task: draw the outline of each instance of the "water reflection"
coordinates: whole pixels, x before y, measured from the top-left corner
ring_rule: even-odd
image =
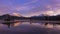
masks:
[[[45,26],[48,28],[54,28],[53,24],[49,24]]]
[[[18,26],[22,23],[18,21],[12,24],[11,25],[16,27],[17,26]]]
[[[58,28],[59,30],[60,26],[60,25],[56,24],[55,25],[50,23],[46,24],[48,23],[36,23],[24,22],[18,21],[8,22],[9,21],[1,23],[8,26],[8,28],[9,28],[13,26],[14,27],[26,24],[28,24],[41,27],[50,28]],[[0,23],[0,25],[1,25],[1,24]]]
[[[14,21],[12,22],[9,21],[1,23],[8,26],[9,29],[11,26],[16,26],[21,23],[18,21]]]
[[[7,33],[7,31],[9,31],[10,34],[14,33],[15,34],[20,33],[21,34],[21,32],[31,32],[29,33],[34,32],[32,33],[38,32],[36,34],[38,33],[41,34],[39,33],[44,34],[49,34],[47,33],[51,34],[56,33],[57,34],[58,32],[59,29],[60,31],[60,25],[56,25],[58,24],[54,25],[49,23],[50,24],[45,25],[45,23],[31,23],[30,25],[30,22],[26,22],[16,21],[14,22],[4,22],[1,24],[0,25],[0,29],[1,31],[0,32],[3,31]],[[9,27],[11,29],[8,30],[8,29]],[[6,25],[7,25],[7,26],[6,27]],[[7,27],[8,25],[8,28]],[[59,32],[59,34],[60,34],[60,33]]]

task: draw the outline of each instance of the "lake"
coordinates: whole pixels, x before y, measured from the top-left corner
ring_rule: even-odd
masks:
[[[7,24],[2,24],[1,22],[0,27],[0,34],[60,34],[60,25],[55,24],[57,25],[49,24],[45,25],[44,23],[40,22],[31,22],[33,23],[27,22],[20,22],[20,21],[10,24],[10,28],[9,29]],[[53,22],[52,21],[52,23],[53,23]],[[57,23],[57,22],[56,21],[56,23]]]

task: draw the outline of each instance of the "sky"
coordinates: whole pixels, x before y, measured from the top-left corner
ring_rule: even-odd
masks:
[[[0,0],[0,15],[7,14],[16,15],[21,16],[19,15],[27,17],[34,16],[43,15],[41,14],[45,15],[49,15],[50,16],[55,15],[59,15],[60,13],[60,0]]]

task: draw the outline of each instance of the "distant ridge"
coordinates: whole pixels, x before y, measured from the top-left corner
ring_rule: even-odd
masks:
[[[28,17],[22,17],[24,16],[20,17],[7,14],[3,14],[5,15],[0,16],[0,20],[8,20],[6,21],[15,20],[21,20],[19,19],[23,20],[26,19],[37,20],[47,20],[54,21],[55,20],[60,21],[60,15],[54,16],[39,16],[41,15],[37,16],[33,16],[26,18]]]

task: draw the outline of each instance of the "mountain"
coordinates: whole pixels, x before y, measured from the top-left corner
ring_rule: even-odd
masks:
[[[1,16],[0,15],[0,20],[11,20],[21,18],[17,16],[8,15],[10,14],[6,14]]]
[[[22,17],[10,15],[9,14],[5,14],[5,15],[0,16],[0,20],[8,20],[6,21],[15,20],[19,20],[22,19],[20,20],[25,19],[29,19],[29,18],[21,16]]]
[[[52,16],[47,16],[41,15],[43,16],[38,15],[40,16],[32,16],[31,19],[38,20],[52,20],[50,21],[59,20],[60,22],[60,15]]]
[[[22,17],[14,16],[7,14],[0,16],[0,20],[10,21],[11,20],[22,20],[26,19],[37,20],[53,20],[51,21],[55,20],[59,20],[60,22],[60,15],[54,16],[43,16],[45,15],[41,16],[40,15],[38,16],[33,16],[26,18],[28,17]]]
[[[22,17],[24,17],[19,13],[12,13],[11,15],[13,16]]]

